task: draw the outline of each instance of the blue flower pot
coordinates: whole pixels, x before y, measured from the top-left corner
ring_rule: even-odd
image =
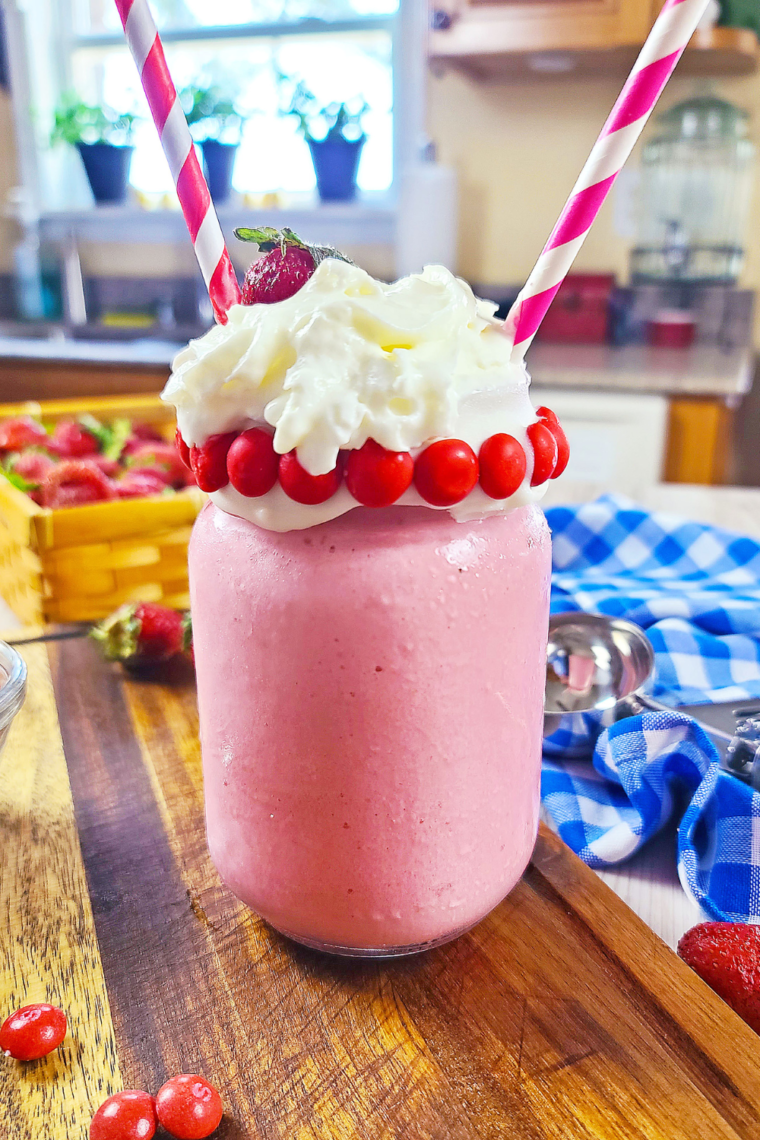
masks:
[[[129,146],[117,146],[103,142],[87,144],[81,142],[77,144],[96,203],[120,203],[126,201],[130,166],[134,148]]]
[[[216,203],[223,203],[229,200],[232,188],[232,177],[238,148],[237,144],[225,144],[216,140],[208,139],[200,143],[203,154],[206,176],[212,199]]]
[[[321,201],[349,201],[355,198],[357,188],[356,184],[358,167],[365,138],[354,140],[336,139],[312,140],[308,141],[316,176],[319,196]]]

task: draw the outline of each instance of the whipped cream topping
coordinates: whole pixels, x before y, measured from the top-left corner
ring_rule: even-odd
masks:
[[[327,258],[295,296],[272,305],[232,306],[226,326],[217,326],[178,353],[162,398],[176,407],[179,429],[187,444],[200,446],[209,435],[269,424],[274,428],[274,448],[281,454],[295,449],[300,463],[313,476],[333,469],[339,451],[360,448],[370,437],[389,450],[416,453],[440,437],[463,439],[477,452],[485,439],[498,431],[513,435],[525,448],[529,466],[524,485],[508,500],[492,500],[477,486],[464,501],[445,509],[463,521],[537,501],[545,489],[529,487],[532,450],[527,442],[526,428],[537,419],[528,395],[529,378],[523,366],[510,362],[511,343],[494,317],[496,305],[477,299],[468,285],[438,265],[390,284],[379,282],[358,267]],[[344,486],[326,503],[307,506],[290,500],[279,485],[260,498],[245,498],[230,485],[210,496],[219,507],[268,529],[283,531],[311,527],[359,506]],[[412,486],[397,503],[429,506]]]

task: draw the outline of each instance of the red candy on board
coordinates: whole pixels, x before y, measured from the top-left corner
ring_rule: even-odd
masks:
[[[302,504],[315,505],[326,501],[334,495],[340,485],[343,474],[342,463],[340,459],[333,470],[325,474],[314,476],[307,472],[298,461],[296,452],[293,451],[279,457],[279,480],[284,491],[291,499]]]
[[[478,459],[470,446],[464,440],[448,439],[433,443],[419,454],[415,462],[414,483],[421,497],[431,505],[443,507],[458,503],[468,495],[478,481]]]
[[[177,1140],[204,1140],[219,1126],[223,1115],[223,1104],[218,1092],[202,1075],[182,1074],[172,1078],[163,1085],[156,1095],[156,1109],[159,1122]]]
[[[409,452],[398,452],[387,450],[370,438],[360,449],[352,450],[348,456],[346,468],[346,482],[351,495],[364,506],[377,508],[393,505],[410,486],[414,475],[414,462]]]
[[[66,1036],[67,1028],[67,1017],[60,1009],[47,1003],[38,1003],[25,1006],[16,1011],[7,1018],[0,1027],[0,1050],[21,1061],[35,1060],[47,1055],[60,1046]]]
[[[513,436],[503,433],[498,433],[485,440],[479,452],[479,479],[482,490],[490,497],[498,500],[508,498],[518,490],[525,478],[527,462],[523,447]]]
[[[533,448],[534,462],[531,483],[532,487],[542,485],[551,477],[557,465],[558,459],[558,446],[555,436],[546,423],[540,421],[530,425],[527,429],[528,438]]]
[[[259,428],[251,428],[238,436],[232,444],[227,455],[227,472],[232,486],[241,494],[247,497],[259,497],[270,491],[277,481],[279,466],[279,457],[273,446],[273,438],[271,434]]]
[[[110,1097],[100,1106],[91,1121],[89,1135],[90,1140],[152,1140],[158,1124],[154,1099],[148,1094],[139,1090],[126,1090]]]
[[[228,485],[229,481],[227,470],[227,456],[230,448],[238,433],[232,432],[209,436],[201,447],[191,447],[190,452],[191,467],[201,490],[208,493],[219,490]]]

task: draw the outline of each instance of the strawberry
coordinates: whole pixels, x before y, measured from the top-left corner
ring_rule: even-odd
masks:
[[[53,451],[63,458],[82,458],[99,453],[100,448],[99,441],[92,433],[80,424],[72,420],[60,420],[57,424],[48,445]]]
[[[678,943],[678,954],[751,1028],[760,1034],[760,927],[742,923],[704,922],[687,931]]]
[[[119,498],[134,498],[162,494],[167,490],[167,484],[162,476],[149,470],[129,471],[113,485]]]
[[[87,462],[92,463],[108,477],[113,478],[119,473],[121,469],[118,461],[109,458],[104,455],[100,454],[87,457]]]
[[[257,259],[247,271],[242,291],[242,301],[243,305],[270,304],[285,300],[299,291],[322,261],[329,257],[351,263],[348,258],[332,247],[311,245],[304,242],[287,227],[280,231],[267,227],[259,229],[235,229],[235,235],[240,240],[255,243],[265,255]]]
[[[91,636],[99,642],[107,660],[119,660],[130,668],[154,665],[190,650],[192,642],[192,631],[189,613],[182,613],[154,603],[124,604],[102,622],[92,628]]]
[[[0,424],[0,451],[21,451],[30,446],[48,446],[49,440],[44,428],[30,417],[19,417],[21,418],[9,419]]]
[[[48,471],[41,485],[41,501],[43,506],[50,508],[59,508],[75,506],[93,502],[110,500],[116,497],[112,483],[95,464],[82,460],[67,460],[56,464]]]
[[[165,484],[178,488],[185,486],[185,467],[174,445],[164,441],[158,442],[151,441],[142,443],[129,454],[126,464],[129,471],[134,472],[139,471],[148,472],[162,478]]]
[[[47,474],[54,465],[54,460],[45,452],[38,450],[28,450],[20,454],[12,457],[10,463],[10,469],[20,477],[33,488],[38,487],[42,482]]]
[[[154,441],[164,442],[164,438],[154,425],[142,422],[132,424],[132,435],[138,439],[145,441]]]

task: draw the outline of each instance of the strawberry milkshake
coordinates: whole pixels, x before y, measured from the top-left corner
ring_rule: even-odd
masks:
[[[289,235],[256,235],[267,254],[249,272],[242,305],[231,308],[228,322],[181,351],[163,397],[178,408],[179,446],[211,500],[198,518],[190,546],[190,577],[209,846],[213,860],[230,889],[277,929],[300,942],[335,953],[378,957],[409,953],[446,941],[479,921],[512,889],[529,861],[537,829],[551,543],[537,500],[568,459],[565,438],[552,412],[531,407],[524,368],[510,363],[510,344],[491,304],[477,300],[467,285],[437,266],[387,286],[330,251],[315,250]]]

